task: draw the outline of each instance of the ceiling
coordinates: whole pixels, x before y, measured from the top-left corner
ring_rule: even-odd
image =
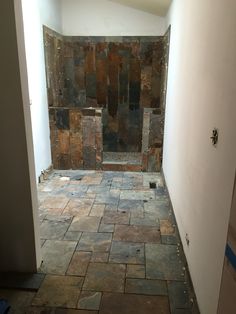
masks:
[[[172,1],[173,0],[109,0],[113,2],[114,2],[130,7],[140,10],[157,15],[162,16],[166,16],[167,13],[169,8]]]

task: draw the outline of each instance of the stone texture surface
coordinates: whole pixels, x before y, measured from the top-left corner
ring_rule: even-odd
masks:
[[[126,314],[155,314],[159,313],[166,314],[170,314],[169,306],[168,297],[164,296],[149,296],[141,295],[125,294],[105,293],[102,298],[101,305],[100,313],[103,314],[121,314],[119,313]]]
[[[55,276],[47,275],[42,285],[33,300],[32,305],[39,306],[59,307],[70,308],[76,308],[79,295],[81,287],[82,287],[83,279],[82,277],[68,276]]]
[[[144,264],[144,244],[136,243],[122,242],[118,242],[114,241],[111,248],[109,260],[111,262],[117,263],[136,264]]]
[[[40,271],[44,273],[53,274],[63,275],[65,274],[71,259],[77,243],[73,241],[61,241],[47,240],[43,246],[42,249],[42,256],[43,262],[41,266]]]
[[[8,292],[9,297],[12,301],[17,314],[33,313],[68,314],[106,314],[127,313],[131,314],[168,313],[198,313],[196,303],[187,272],[186,263],[182,249],[177,227],[161,175],[157,173],[144,173],[82,170],[84,171],[68,170],[64,171],[55,171],[50,178],[39,185],[39,192],[40,204],[45,204],[52,207],[40,207],[41,240],[43,257],[43,262],[41,269],[43,281],[37,293],[23,294],[19,291]],[[63,204],[52,204],[59,197]],[[156,188],[150,188],[150,182],[156,183]],[[193,311],[190,297],[194,300]],[[19,303],[19,312],[17,307]]]
[[[90,263],[85,280],[83,287],[83,289],[88,290],[96,291],[119,292],[124,292],[125,270],[126,269],[125,265],[121,264],[94,263]]]
[[[153,227],[143,226],[132,226],[120,225],[116,225],[113,240],[116,241],[138,242],[140,242],[160,243],[160,233],[157,228]]]
[[[72,258],[69,266],[67,271],[67,275],[85,276],[91,257],[91,252],[75,252]]]
[[[95,310],[99,310],[102,293],[100,292],[94,292],[86,291],[82,291],[80,295],[79,301],[78,304],[78,308],[81,309]]]
[[[78,244],[77,249],[77,250],[84,251],[103,252],[108,252],[110,249],[112,237],[113,236],[109,233],[96,233],[84,232]]]

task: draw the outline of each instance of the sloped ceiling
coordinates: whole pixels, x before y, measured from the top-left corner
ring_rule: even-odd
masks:
[[[173,0],[108,0],[114,2],[130,7],[140,10],[157,15],[162,16],[166,16],[167,13],[169,8],[172,1]]]

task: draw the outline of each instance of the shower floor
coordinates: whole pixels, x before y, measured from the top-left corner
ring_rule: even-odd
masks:
[[[103,152],[103,170],[112,171],[142,171],[142,155],[141,153],[133,152]]]

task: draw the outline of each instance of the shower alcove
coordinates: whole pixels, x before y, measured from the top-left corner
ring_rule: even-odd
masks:
[[[163,138],[168,54],[169,32],[163,37],[86,37],[76,36],[72,37],[63,36],[44,26],[44,39],[50,130],[53,165],[54,169],[80,169],[130,171],[159,171],[161,166]]]

